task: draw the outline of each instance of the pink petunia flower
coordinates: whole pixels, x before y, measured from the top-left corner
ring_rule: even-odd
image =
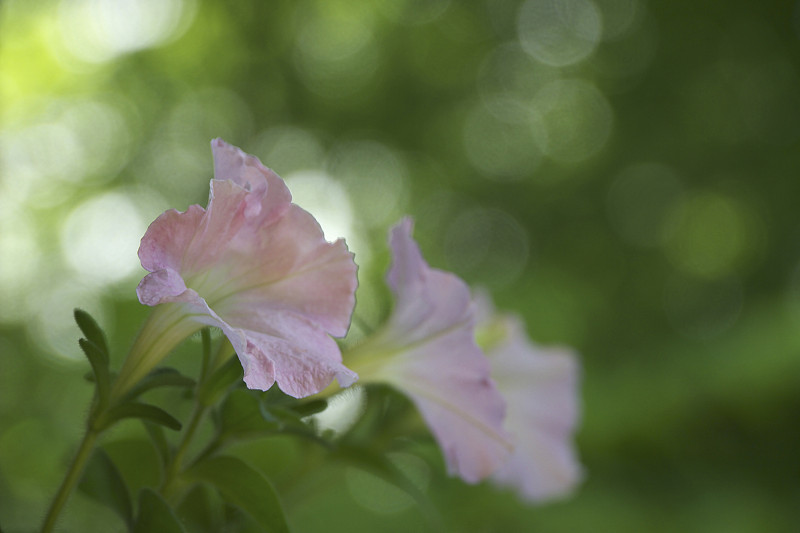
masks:
[[[412,238],[412,222],[407,217],[391,230],[389,239],[394,261],[386,278],[395,296],[395,307],[385,326],[352,352],[353,362],[348,355],[348,364],[357,363],[362,382],[374,381],[388,383],[408,395],[418,409],[442,449],[449,472],[472,484],[484,479],[499,467],[508,456],[510,445],[502,426],[506,406],[490,376],[489,363],[475,342],[474,323],[474,310],[467,285],[454,274],[430,268],[423,258],[417,245]]]
[[[121,390],[136,382],[185,336],[205,325],[218,326],[229,339],[244,369],[244,380],[249,388],[266,390],[276,382],[283,392],[298,398],[319,392],[336,378],[342,386],[350,386],[358,376],[341,364],[341,352],[331,336],[340,337],[346,335],[355,301],[356,265],[343,240],[328,243],[314,217],[291,202],[291,195],[282,179],[252,156],[218,139],[212,141],[214,172],[207,209],[192,204],[185,212],[167,210],[150,225],[142,240],[138,255],[144,268],[149,271],[136,289],[141,304],[159,307],[140,335],[141,352],[120,372]]]
[[[582,471],[573,442],[573,437],[579,417],[578,378],[579,368],[575,355],[571,350],[563,348],[544,348],[534,345],[527,337],[523,323],[517,316],[496,314],[487,294],[479,292],[475,298],[478,309],[478,338],[490,361],[493,377],[508,406],[505,428],[511,435],[515,449],[508,461],[495,472],[491,479],[499,485],[512,488],[527,501],[538,502],[567,496],[582,479]]]

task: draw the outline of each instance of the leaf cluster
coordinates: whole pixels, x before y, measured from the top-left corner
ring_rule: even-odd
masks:
[[[406,429],[402,425],[410,406],[402,396],[385,387],[367,388],[368,407],[356,423],[342,435],[319,430],[312,415],[323,412],[329,405],[326,399],[298,399],[288,396],[275,387],[265,392],[249,390],[243,387],[241,366],[236,358],[223,352],[231,347],[224,338],[216,354],[212,354],[209,329],[202,330],[202,368],[197,381],[171,368],[156,368],[120,398],[112,398],[114,376],[109,368],[109,351],[105,333],[85,311],[76,310],[75,317],[84,336],[79,342],[92,367],[90,379],[95,385],[95,400],[90,418],[90,428],[99,433],[121,419],[134,418],[141,420],[155,452],[161,481],[152,486],[135,487],[105,449],[96,449],[85,470],[79,488],[86,495],[113,510],[131,533],[158,531],[166,532],[236,530],[235,524],[265,532],[289,532],[289,526],[278,492],[265,474],[237,456],[231,446],[237,442],[287,435],[316,447],[327,459],[367,471],[400,488],[414,498],[433,523],[438,523],[437,514],[425,496],[384,453]],[[161,407],[139,400],[144,393],[162,387],[177,387],[185,390],[184,399],[194,402],[194,415],[185,426]],[[213,429],[204,446],[188,446],[206,413],[211,418]],[[165,429],[183,432],[179,442],[169,436]],[[200,450],[187,458],[190,449]]]

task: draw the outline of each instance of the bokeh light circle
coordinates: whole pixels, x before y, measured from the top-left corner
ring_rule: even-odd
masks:
[[[602,37],[602,16],[592,0],[527,0],[520,9],[517,21],[517,28],[520,41],[524,50],[533,57],[544,64],[561,67],[577,63],[592,54]]]
[[[474,167],[490,178],[503,180],[510,179],[520,179],[533,173],[541,163],[542,155],[541,145],[546,144],[546,133],[541,121],[536,112],[519,101],[508,99],[494,99],[473,108],[466,119],[463,132],[464,149],[467,157]]]
[[[718,193],[702,192],[685,198],[671,209],[665,227],[664,250],[671,262],[684,273],[705,279],[721,279],[740,272],[749,265],[758,251],[760,228],[760,221],[748,206],[739,200]]]
[[[290,126],[270,128],[258,135],[253,153],[257,154],[263,163],[281,175],[297,171],[318,168],[322,167],[324,156],[324,150],[320,142],[314,134],[301,128]]]
[[[535,97],[533,104],[541,119],[547,133],[547,145],[543,150],[549,157],[563,163],[575,163],[580,162],[599,152],[605,145],[613,131],[614,113],[607,99],[592,83],[579,79],[564,79],[554,81],[545,86]]]
[[[301,171],[283,176],[291,192],[293,202],[313,214],[324,231],[326,240],[333,241],[339,238],[346,238],[349,242],[353,240],[353,212],[347,192],[343,186],[332,177],[321,171]]]
[[[447,228],[444,247],[448,268],[474,282],[478,282],[491,288],[506,286],[514,282],[520,275],[527,264],[529,253],[528,233],[509,213],[495,209],[476,208],[464,212],[455,218]]]
[[[129,197],[120,193],[110,192],[90,199],[75,207],[67,218],[61,234],[61,249],[68,265],[89,285],[101,286],[121,280],[137,271],[139,267],[137,253],[139,242],[147,227],[137,207]]]
[[[345,187],[357,211],[359,224],[370,226],[384,226],[393,222],[402,215],[407,195],[406,184],[408,173],[406,162],[402,154],[383,144],[373,141],[350,141],[337,144],[329,155],[326,167]]]
[[[63,44],[68,51],[81,60],[92,63],[99,63],[110,60],[119,55],[160,45],[175,37],[185,29],[194,13],[194,2],[186,0],[62,0],[59,5],[58,16],[58,24]]]

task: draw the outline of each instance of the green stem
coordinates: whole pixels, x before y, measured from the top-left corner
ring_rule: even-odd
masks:
[[[93,451],[95,443],[99,434],[88,427],[85,435],[64,479],[49,509],[41,530],[42,533],[48,533],[52,531],[60,513],[80,477],[87,462]]]
[[[41,532],[48,533],[52,531],[60,513],[79,479],[101,432],[93,426],[103,415],[124,399],[124,394],[140,380],[172,350],[177,344],[202,326],[192,320],[178,304],[165,304],[158,307],[152,312],[139,332],[124,362],[119,375],[112,387],[108,404],[104,408],[95,410],[90,417],[83,440],[48,511]],[[204,410],[201,410],[186,434],[193,433]]]
[[[175,497],[176,489],[175,483],[181,471],[182,464],[190,443],[207,409],[202,403],[196,402],[193,413],[176,453],[166,471],[160,492],[168,500]]]

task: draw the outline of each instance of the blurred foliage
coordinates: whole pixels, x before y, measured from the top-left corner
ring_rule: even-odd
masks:
[[[588,477],[574,498],[545,507],[525,507],[511,494],[444,478],[436,450],[419,440],[419,454],[397,456],[395,463],[428,494],[451,531],[795,531],[800,520],[799,492],[800,235],[796,204],[800,191],[800,3],[787,1],[502,0],[220,1],[5,0],[0,6],[0,527],[7,532],[35,530],[75,445],[92,398],[71,309],[82,306],[97,317],[106,330],[113,369],[148,311],[135,301],[138,238],[161,211],[204,202],[212,169],[208,141],[218,136],[258,156],[286,179],[298,202],[319,217],[329,237],[345,235],[358,256],[361,284],[353,338],[380,320],[390,304],[381,281],[386,265],[385,229],[405,212],[416,217],[417,236],[430,263],[492,290],[498,306],[521,313],[534,340],[576,346],[584,363],[584,424],[578,439]],[[286,436],[240,444],[236,451],[276,485],[295,531],[417,531],[430,523],[413,501],[368,473],[325,460],[325,449]],[[143,437],[139,424],[126,422],[108,436],[104,448],[137,491],[150,475],[136,469]],[[98,531],[119,519],[83,494],[75,494],[63,519],[63,531]],[[168,363],[197,376],[196,341]],[[163,400],[183,410],[179,392],[165,392]],[[199,489],[189,505],[214,497]]]

